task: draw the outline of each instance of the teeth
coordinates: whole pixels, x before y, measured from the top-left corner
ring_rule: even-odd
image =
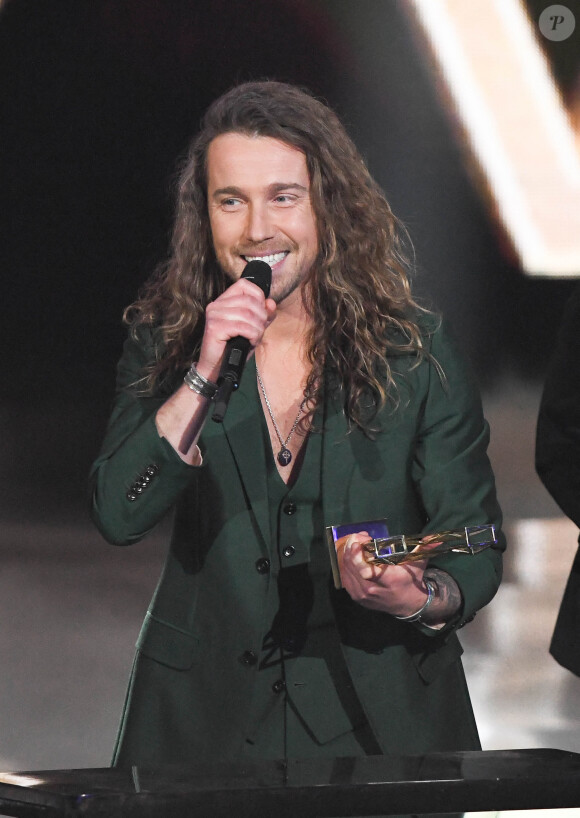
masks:
[[[248,262],[255,260],[259,260],[265,262],[271,266],[279,262],[286,256],[288,251],[281,252],[264,256],[244,256],[245,260]]]

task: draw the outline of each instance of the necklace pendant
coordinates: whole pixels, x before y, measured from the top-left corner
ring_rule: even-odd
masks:
[[[278,463],[282,466],[288,466],[292,459],[292,455],[290,451],[284,446],[283,446],[279,452],[277,456]]]

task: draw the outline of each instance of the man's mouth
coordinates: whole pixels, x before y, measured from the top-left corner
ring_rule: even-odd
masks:
[[[290,251],[283,251],[281,252],[260,256],[244,255],[242,256],[248,264],[251,261],[258,260],[266,262],[268,265],[272,266],[283,260]]]

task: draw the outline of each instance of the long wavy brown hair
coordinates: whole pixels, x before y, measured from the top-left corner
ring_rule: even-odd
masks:
[[[344,391],[345,411],[350,421],[372,435],[372,418],[387,401],[397,402],[398,396],[392,368],[393,356],[414,355],[416,363],[427,355],[418,323],[419,309],[410,292],[406,234],[335,113],[310,93],[282,82],[248,82],[232,89],[212,104],[183,164],[179,178],[176,216],[169,260],[146,285],[139,297],[125,312],[125,320],[136,330],[142,323],[156,326],[162,338],[158,359],[152,362],[146,377],[147,389],[154,390],[162,380],[188,368],[198,349],[203,335],[205,306],[224,291],[230,282],[216,262],[209,222],[207,195],[207,155],[210,142],[221,134],[232,132],[275,138],[304,152],[311,184],[310,196],[317,222],[319,253],[305,283],[305,305],[314,318],[308,340],[309,359],[312,366],[305,393],[310,405],[317,404],[325,384],[324,369],[331,375],[330,382]]]

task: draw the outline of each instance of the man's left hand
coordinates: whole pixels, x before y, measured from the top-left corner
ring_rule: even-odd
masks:
[[[365,530],[339,539],[336,544],[339,567],[343,586],[355,602],[367,608],[388,613],[397,617],[411,616],[421,609],[427,600],[429,593],[423,576],[429,563],[427,559],[394,565],[384,564],[370,564],[365,560],[362,545],[372,539]],[[461,592],[452,577],[445,572],[431,568],[428,576],[435,581],[436,592],[421,621],[433,627],[440,627],[460,609],[462,602]]]

